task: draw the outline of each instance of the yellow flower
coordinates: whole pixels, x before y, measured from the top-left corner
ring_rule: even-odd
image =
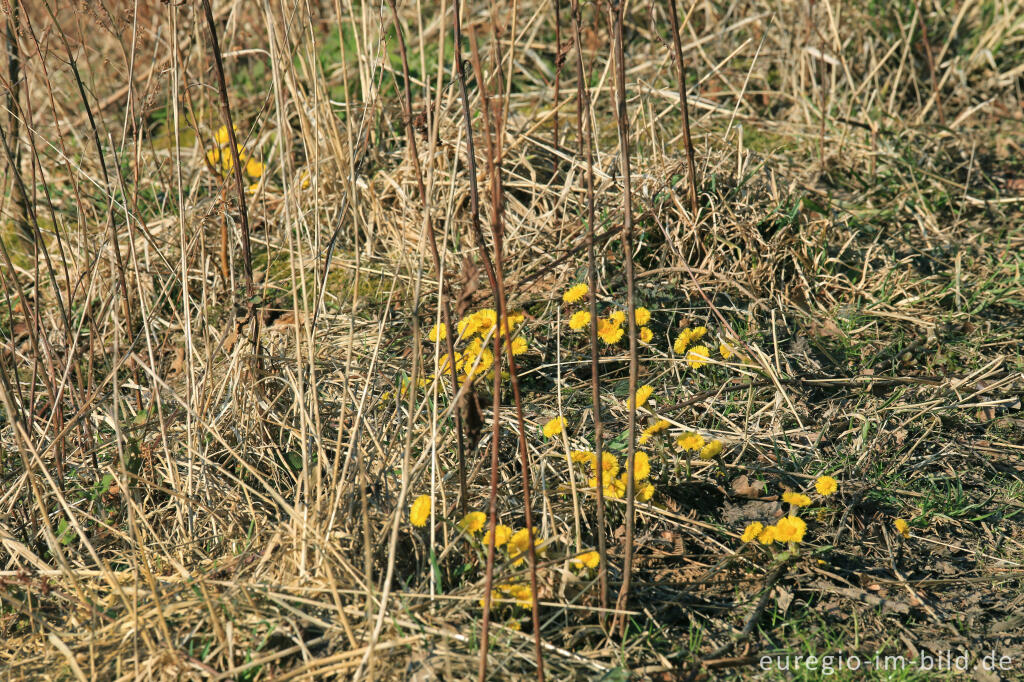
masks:
[[[220,149],[212,149],[206,152],[207,159],[211,165],[216,165],[220,160]]]
[[[647,502],[652,498],[655,491],[654,485],[648,481],[642,484],[637,491],[636,494],[637,499],[642,502]]]
[[[723,342],[719,344],[719,352],[723,359],[727,360],[731,358],[733,354],[733,350],[730,346]]]
[[[234,165],[233,158],[230,153],[225,152],[221,154],[221,163],[223,171],[226,172],[231,171]]]
[[[910,538],[909,525],[904,519],[898,518],[894,520],[894,525],[898,532],[905,538]]]
[[[523,323],[525,319],[525,315],[522,311],[514,313],[508,314],[506,317],[508,324],[511,329]]]
[[[217,131],[215,135],[215,140],[219,145],[224,146],[228,144],[230,139],[228,130],[226,126],[222,125]],[[238,129],[237,126],[232,126],[237,133]]]
[[[801,507],[809,506],[811,504],[811,500],[808,496],[798,493],[788,491],[783,494],[783,501],[794,506]]]
[[[700,434],[692,432],[686,432],[676,439],[676,445],[685,450],[699,451],[705,446],[705,440]]]
[[[483,337],[490,333],[495,326],[497,321],[497,314],[494,309],[487,308],[477,311],[473,316],[476,321],[476,331]]]
[[[512,530],[508,525],[498,524],[495,528],[495,547],[500,547],[506,544],[512,536]],[[488,530],[484,535],[482,541],[485,545],[489,545],[490,539],[490,531]]]
[[[625,496],[626,488],[626,482],[621,478],[612,478],[604,487],[604,497],[612,499],[620,499]]]
[[[754,521],[753,523],[747,525],[741,538],[742,542],[747,543],[754,541],[761,534],[764,529],[763,523]]]
[[[598,319],[598,335],[604,344],[609,345],[613,345],[619,342],[622,338],[624,334],[624,330],[619,326],[610,321],[603,319]]]
[[[707,330],[705,326],[698,326],[700,327],[692,328],[689,330],[691,342],[696,341],[700,339],[706,334]]]
[[[253,183],[248,186],[247,191],[251,194],[255,194],[257,191],[259,187],[259,183],[257,182],[258,183]]]
[[[636,407],[641,407],[649,400],[654,389],[652,385],[644,385],[637,389],[635,396]]]
[[[668,428],[670,424],[667,420],[661,419],[647,427],[640,435],[638,438],[637,443],[643,445],[654,435]]]
[[[446,377],[450,371],[450,356],[446,354],[441,356],[438,361],[438,371],[445,374]],[[454,354],[456,368],[460,367],[462,355],[456,351]]]
[[[484,526],[487,520],[487,515],[483,512],[477,511],[473,511],[467,513],[458,524],[459,529],[471,533],[476,533]]]
[[[258,161],[254,158],[250,158],[247,162],[245,168],[248,175],[253,178],[257,178],[261,177],[264,171],[264,164]]]
[[[837,482],[833,477],[825,475],[818,478],[815,483],[815,487],[819,494],[823,496],[829,496],[833,494],[837,491]]]
[[[595,456],[594,452],[586,450],[573,450],[570,454],[571,461],[575,463],[592,463]]]
[[[802,541],[806,530],[806,523],[798,517],[794,516],[789,516],[779,520],[775,527],[774,540],[783,543],[788,542],[798,543]]]
[[[521,313],[514,313],[506,316],[500,326],[498,332],[501,337],[504,338],[505,332],[505,326],[507,325],[510,332],[512,331],[525,320],[525,314]]]
[[[608,318],[611,323],[617,326],[621,326],[625,319],[625,312],[620,310],[618,311],[614,311]]]
[[[691,340],[691,334],[689,329],[683,329],[677,336],[674,342],[673,351],[678,355],[682,355],[685,351]]]
[[[425,526],[429,518],[431,509],[431,499],[429,495],[421,495],[412,504],[410,512],[410,521],[413,526],[420,527]]]
[[[517,620],[513,618],[505,622],[504,625],[507,629],[515,631],[521,631],[521,623]]]
[[[467,353],[464,355],[463,366],[467,378],[471,378],[477,376],[487,373],[493,365],[493,353],[488,349],[484,348],[480,348],[472,353],[467,348]]]
[[[434,325],[428,334],[428,337],[430,341],[435,343],[446,338],[447,334],[447,329],[445,323],[439,323]]]
[[[708,460],[712,459],[720,454],[723,448],[723,443],[719,440],[715,439],[710,442],[701,449],[700,454],[700,458],[703,460]]]
[[[776,526],[768,526],[763,529],[757,538],[760,543],[764,545],[771,545],[775,540]]]
[[[579,569],[585,568],[595,568],[599,565],[600,559],[600,554],[596,551],[589,551],[578,555],[571,560],[573,566]]]
[[[640,307],[634,309],[634,317],[636,325],[643,327],[648,323],[651,317],[650,311],[644,307]]]
[[[563,301],[568,304],[572,304],[577,302],[585,297],[589,290],[587,283],[579,283],[574,285],[564,292],[563,297]]]
[[[577,311],[570,317],[569,324],[570,328],[574,331],[578,331],[582,330],[588,326],[590,322],[590,313],[587,311]]]
[[[567,422],[564,417],[557,417],[548,421],[543,427],[543,434],[545,438],[550,438],[563,432]]]
[[[617,474],[619,469],[619,463],[614,454],[606,451],[602,451],[601,455],[601,466],[606,475],[609,473],[613,476]],[[590,460],[592,469],[596,470],[597,464],[597,458],[596,456]]]
[[[687,352],[686,359],[689,366],[694,369],[698,369],[704,366],[707,362],[710,356],[708,348],[702,345],[695,345]]]
[[[530,545],[530,535],[528,529],[524,528],[512,534],[509,540],[509,550],[510,556],[514,558],[528,549]]]
[[[457,330],[459,337],[465,338],[476,332],[477,326],[477,321],[475,316],[472,314],[464,317],[457,322]]]
[[[647,327],[641,327],[639,337],[641,342],[645,343],[649,343],[653,338],[653,332]]]
[[[636,451],[634,458],[634,480],[638,482],[641,481],[649,476],[651,471],[649,457],[644,451]]]
[[[523,585],[516,588],[511,594],[515,597],[517,606],[524,608],[528,608],[532,605],[533,595],[531,588],[528,586]]]
[[[512,346],[512,354],[517,356],[525,353],[528,349],[528,342],[522,337],[517,337],[512,340],[511,348]]]

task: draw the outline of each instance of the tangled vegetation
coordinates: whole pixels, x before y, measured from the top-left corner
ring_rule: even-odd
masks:
[[[1024,672],[1024,356],[1024,4],[1017,0],[655,2],[381,3],[202,0],[190,3],[9,2],[5,6],[0,334],[0,676],[12,679],[638,679],[1018,679]]]

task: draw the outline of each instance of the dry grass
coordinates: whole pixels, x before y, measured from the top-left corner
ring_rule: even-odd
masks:
[[[632,212],[625,222],[612,34],[606,5],[583,5],[579,38],[592,106],[596,311],[647,306],[655,339],[637,350],[638,383],[654,385],[654,401],[637,410],[637,432],[656,417],[726,443],[713,462],[688,461],[668,437],[649,441],[655,498],[635,505],[635,533],[627,533],[626,504],[609,498],[599,527],[593,487],[568,462],[569,451],[594,447],[590,343],[568,328],[563,289],[587,278],[587,162],[578,145],[576,57],[568,2],[462,6],[466,82],[478,177],[467,172],[467,140],[448,3],[397,7],[408,55],[408,82],[387,5],[216,1],[211,8],[226,75],[221,88],[202,3],[120,3],[12,3],[5,84],[0,327],[0,674],[6,679],[157,679],[476,678],[489,548],[455,528],[463,509],[488,510],[492,472],[499,522],[521,529],[526,498],[545,548],[536,559],[537,625],[520,606],[495,606],[489,620],[487,673],[496,680],[536,677],[535,634],[550,679],[818,679],[821,672],[760,667],[762,655],[925,656],[941,651],[1009,656],[1012,680],[1024,671],[1024,487],[1022,211],[1024,204],[1024,7],[1019,0],[964,0],[958,3],[699,2],[678,6],[696,166],[698,212],[692,211],[670,16],[663,2],[625,6],[623,30]],[[499,382],[500,424],[492,431],[494,387],[482,378],[453,400],[450,378],[433,379],[445,347],[425,340],[449,303],[455,319],[495,301],[483,261],[496,242],[475,221],[504,235],[498,265],[509,310],[524,310],[528,352],[516,358],[525,439],[521,445],[510,380]],[[803,512],[809,531],[797,554],[739,542],[746,522],[779,515],[783,490],[809,491],[822,473],[839,479],[839,492]],[[599,394],[605,448],[622,458],[628,450],[630,356],[627,341],[601,348]],[[206,160],[224,116],[220,94],[227,93],[239,144],[266,165],[255,189]],[[745,354],[694,370],[671,350],[677,332],[698,324]],[[597,576],[569,560],[607,537],[607,611]],[[494,584],[530,581],[530,567],[494,555]],[[427,527],[411,527],[408,508],[421,493],[434,497]],[[869,673],[878,679],[932,679],[914,665]],[[628,598],[616,609],[628,538],[632,545]],[[564,437],[542,438],[541,425],[561,414],[569,421]],[[635,277],[626,277],[622,224],[631,225]],[[403,90],[409,84],[416,158],[412,156]],[[909,539],[894,530],[896,517],[910,521]],[[519,455],[529,462],[528,498]]]

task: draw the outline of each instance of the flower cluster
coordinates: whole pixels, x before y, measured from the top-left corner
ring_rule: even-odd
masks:
[[[716,438],[707,443],[701,434],[691,431],[687,431],[677,437],[675,442],[676,446],[685,451],[690,451],[697,452],[701,460],[711,460],[718,456],[724,448],[724,444]]]
[[[628,473],[612,452],[602,451],[601,456],[601,465],[602,471],[600,477],[605,498],[621,499],[626,496]],[[656,487],[648,480],[651,472],[650,458],[646,452],[636,451],[634,455],[634,463],[635,499],[647,503],[653,496]],[[588,486],[596,489],[599,478],[597,471],[598,467],[598,458],[594,452],[585,450],[576,450],[571,453],[570,457],[572,461],[589,467]]]
[[[598,317],[597,322],[597,335],[605,345],[613,345],[622,340],[625,334],[625,330],[622,326],[626,319],[626,312],[619,310],[614,310],[606,317]],[[653,337],[653,333],[647,325],[651,317],[650,311],[644,307],[635,308],[634,315],[635,322],[639,329],[639,340],[643,343],[649,343]],[[591,322],[591,314],[586,310],[580,310],[573,313],[569,319],[569,326],[572,331],[582,331],[588,328]],[[569,288],[563,295],[563,301],[571,305],[584,299],[588,293],[588,286],[584,283],[579,283]]]
[[[521,313],[509,314],[499,325],[496,310],[485,308],[463,317],[456,325],[457,338],[455,343],[464,343],[462,350],[454,352],[454,366],[459,375],[460,384],[479,376],[491,377],[494,361],[493,353],[487,343],[494,333],[498,333],[503,339],[506,321],[511,333],[525,321],[525,315]],[[439,323],[432,328],[428,334],[428,339],[435,343],[439,343],[447,338],[448,330],[444,323]],[[528,350],[529,344],[523,336],[513,336],[511,344],[513,355],[521,355]],[[439,360],[439,373],[446,377],[450,371],[449,358],[446,352]]]
[[[210,166],[219,171],[221,175],[225,176],[232,171],[234,164],[233,156],[230,151],[230,137],[226,126],[221,126],[214,135],[214,140],[218,146],[205,152]],[[247,176],[254,181],[249,186],[250,193],[255,193],[265,169],[264,164],[248,152],[242,144],[237,144],[236,148],[239,162],[244,165],[244,170]],[[235,133],[239,132],[237,126],[233,126]]]
[[[806,530],[806,522],[794,513],[797,509],[810,506],[813,500],[807,495],[787,490],[782,496],[785,503],[789,504],[791,510],[789,515],[780,519],[773,525],[766,526],[760,522],[754,522],[747,525],[741,537],[743,543],[749,543],[756,540],[765,546],[776,542],[784,544],[796,544],[803,541]],[[832,476],[820,476],[815,483],[815,488],[822,497],[830,496],[838,490],[838,484]]]

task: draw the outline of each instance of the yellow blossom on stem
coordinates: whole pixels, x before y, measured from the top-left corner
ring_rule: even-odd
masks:
[[[525,353],[528,349],[528,344],[525,338],[521,337],[515,337],[512,341],[511,348],[512,346],[512,354],[517,356]]]
[[[634,457],[634,480],[638,482],[641,481],[649,476],[651,471],[649,457],[644,451],[636,451]]]
[[[248,175],[253,178],[258,178],[262,176],[265,168],[264,164],[254,158],[250,158],[246,164],[245,170]]]
[[[667,420],[661,419],[650,425],[642,432],[638,438],[637,443],[643,445],[654,435],[668,428],[670,424]]]
[[[837,491],[837,482],[833,477],[825,475],[818,478],[815,483],[815,487],[819,494],[823,496],[829,496],[833,494]]]
[[[550,438],[563,432],[567,422],[564,417],[557,417],[548,421],[543,428],[543,434],[545,438]]]
[[[428,339],[432,342],[436,343],[441,340],[445,339],[447,335],[447,329],[444,323],[439,323],[434,325],[428,334]]]
[[[650,311],[644,307],[639,307],[634,309],[634,319],[637,326],[642,327],[646,325],[650,321],[651,315]]]
[[[420,527],[425,526],[429,518],[431,509],[431,500],[429,495],[420,495],[413,503],[410,510],[410,522],[413,526]]]
[[[575,312],[570,318],[569,323],[570,328],[574,331],[581,331],[589,325],[590,321],[590,312],[583,310]]]
[[[784,543],[789,542],[798,543],[802,541],[806,530],[806,523],[798,517],[794,516],[789,516],[781,519],[776,523],[774,535],[775,541]]]
[[[586,283],[578,283],[565,291],[562,298],[565,303],[570,304],[576,303],[587,295],[589,288]]]
[[[475,511],[467,513],[458,524],[459,529],[469,533],[476,533],[485,525],[487,518],[485,512]]]
[[[723,359],[727,360],[731,358],[733,354],[732,348],[726,343],[723,342],[719,344],[719,352]]]
[[[600,561],[600,554],[596,551],[589,551],[580,554],[571,560],[573,566],[579,569],[586,568],[597,568]]]
[[[776,529],[775,526],[768,526],[763,529],[757,538],[760,543],[764,545],[771,545],[775,540],[775,533]]]
[[[498,524],[495,527],[495,547],[500,547],[506,544],[512,536],[512,530],[508,525]],[[490,539],[490,531],[488,530],[484,535],[482,541],[484,545],[489,545]]]
[[[723,443],[719,440],[715,439],[710,442],[701,449],[700,454],[700,458],[704,460],[708,460],[712,459],[720,454],[723,448]]]
[[[751,542],[758,538],[764,529],[763,523],[756,521],[747,525],[741,537],[742,542],[747,543]]]
[[[625,311],[618,310],[610,314],[608,320],[613,324],[617,326],[621,326],[625,320]]]
[[[621,478],[612,478],[604,487],[604,497],[612,499],[620,499],[624,497],[626,490],[626,482]]]
[[[697,451],[702,449],[705,444],[705,440],[700,434],[693,432],[688,432],[683,434],[676,439],[676,445],[685,450]]]
[[[624,334],[622,327],[609,320],[598,319],[598,335],[603,343],[607,345],[613,345],[619,342],[622,338]]]
[[[647,502],[652,498],[655,491],[654,485],[648,481],[642,484],[636,492],[636,498],[642,502]]]
[[[674,341],[673,350],[677,355],[682,355],[685,351],[690,342],[690,330],[685,329],[679,333]]]
[[[570,454],[571,461],[577,463],[590,463],[595,459],[595,454],[593,451],[581,450],[573,450]]]
[[[894,519],[894,525],[897,530],[904,538],[910,538],[909,524],[905,520],[901,518]]]
[[[218,144],[222,146],[227,145],[230,139],[227,127],[223,125],[217,130],[215,135],[215,139]],[[235,132],[239,132],[237,126],[233,126]]]
[[[811,500],[808,496],[798,493],[788,491],[783,494],[783,501],[789,504],[799,507],[805,507],[811,505]]]
[[[653,386],[645,384],[637,389],[635,396],[636,407],[641,407],[649,400],[654,390]]]
[[[696,345],[689,349],[686,355],[686,361],[690,368],[695,369],[699,369],[707,364],[710,357],[709,351],[707,347],[702,345]]]
[[[619,463],[614,454],[606,451],[602,451],[601,466],[605,473],[611,472],[613,476],[616,475],[619,469]],[[591,461],[592,468],[596,469],[597,465],[596,455]]]

